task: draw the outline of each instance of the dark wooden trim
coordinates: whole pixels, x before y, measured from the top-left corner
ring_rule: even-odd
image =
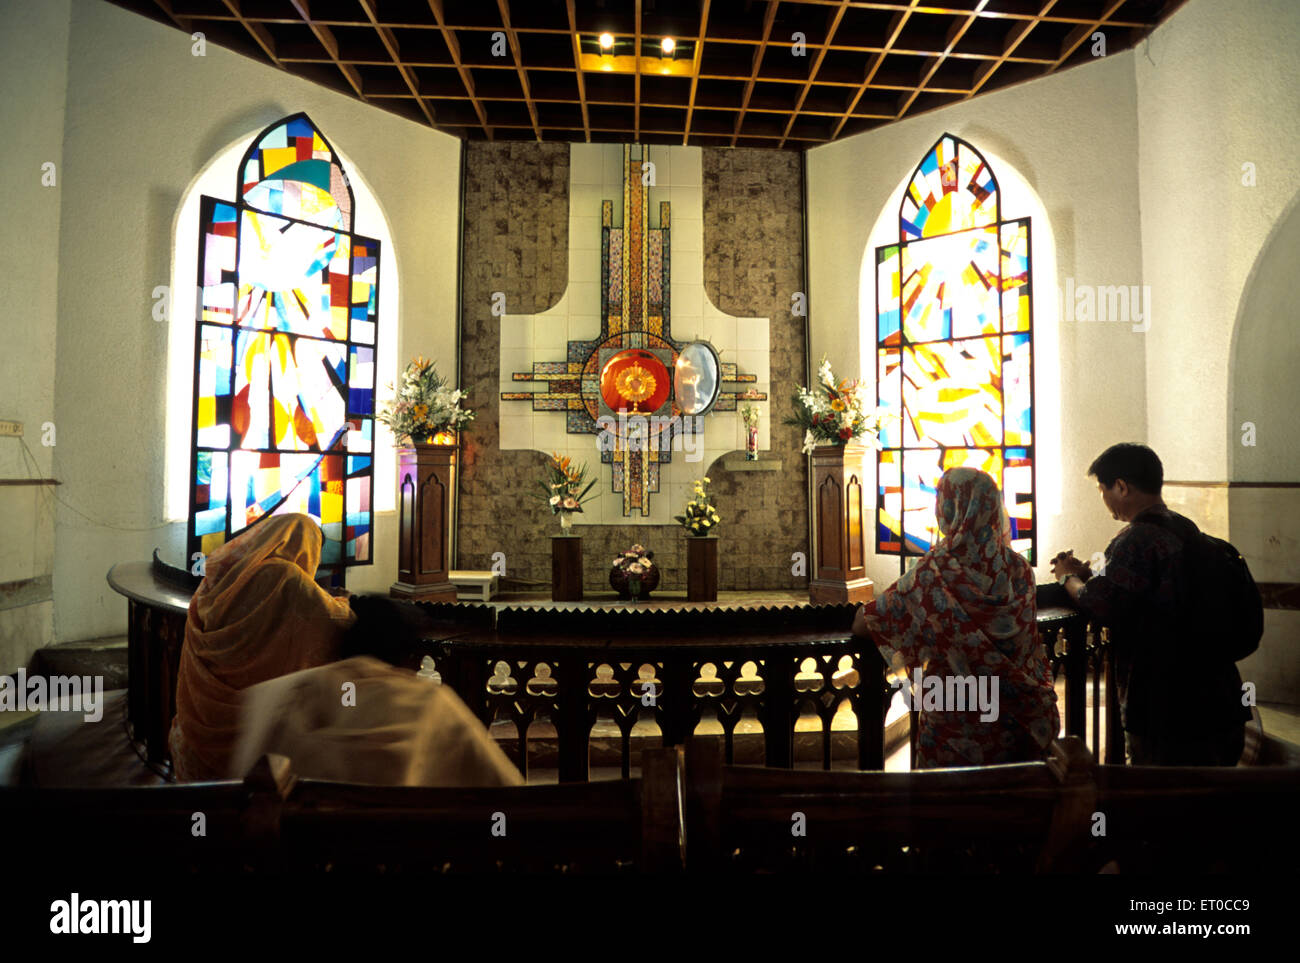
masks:
[[[1242,481],[1203,481],[1166,480],[1162,483],[1166,487],[1213,488],[1236,488],[1241,489],[1268,488],[1285,489],[1300,488],[1300,482],[1264,482]]]
[[[62,482],[52,478],[27,478],[25,479],[0,479],[0,486],[54,486],[61,485]]]
[[[19,608],[52,600],[52,574],[46,574],[0,584],[0,610]]]
[[[1300,609],[1300,583],[1294,582],[1258,582],[1257,586],[1260,592],[1265,609],[1280,610],[1295,610]]]

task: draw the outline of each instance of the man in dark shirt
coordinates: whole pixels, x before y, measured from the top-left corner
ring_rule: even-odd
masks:
[[[1236,765],[1244,747],[1244,723],[1251,715],[1242,702],[1242,683],[1233,660],[1196,628],[1197,609],[1206,603],[1196,595],[1205,589],[1193,584],[1183,544],[1199,532],[1194,522],[1168,509],[1162,501],[1163,468],[1157,454],[1144,445],[1125,443],[1111,446],[1091,464],[1088,474],[1097,478],[1102,500],[1114,518],[1128,523],[1106,548],[1104,570],[1095,575],[1068,551],[1052,560],[1052,571],[1082,611],[1110,629],[1120,706],[1132,765]]]

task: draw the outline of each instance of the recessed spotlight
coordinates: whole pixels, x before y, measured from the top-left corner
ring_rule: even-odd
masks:
[[[664,37],[661,42],[661,49],[664,55],[671,55],[675,48],[675,40],[671,37]]]
[[[602,50],[609,50],[613,48],[614,42],[614,36],[607,32],[599,35],[599,44]]]

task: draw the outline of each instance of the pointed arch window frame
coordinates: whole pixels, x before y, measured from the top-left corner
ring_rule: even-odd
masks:
[[[373,564],[375,411],[382,242],[355,231],[356,197],[343,162],[321,130],[304,111],[274,121],[255,136],[236,167],[235,201],[200,195],[188,507],[186,549],[192,559],[206,554],[280,510],[308,511],[325,532],[321,568],[330,569]],[[246,226],[278,228],[279,238],[257,234],[266,252],[293,229],[301,236],[334,234],[313,256],[342,239],[347,245],[347,273],[332,270],[335,254],[307,265],[326,301],[310,311],[302,288],[262,288],[261,306],[268,319],[273,309],[282,323],[273,325],[244,324],[254,306],[242,251]],[[274,374],[266,373],[266,445],[243,446],[240,442],[249,429],[238,430],[232,418],[240,334],[265,341],[292,358],[293,397],[297,404],[288,433],[277,431],[276,415]],[[319,198],[329,196],[338,215],[327,222],[295,211],[272,210],[273,204],[253,204],[247,195],[267,182],[277,180],[310,187],[319,168],[301,168],[295,178],[273,178],[289,165],[266,170],[263,149],[275,149],[271,137],[283,128],[286,137],[301,136],[304,125],[311,137],[311,153],[328,153],[328,179],[315,179],[317,214],[327,213]],[[269,457],[290,456],[289,481],[279,483],[277,490],[256,499],[236,526],[233,465],[236,453],[257,457],[259,471]],[[307,413],[296,348],[302,338],[321,346],[316,381],[317,395],[308,401],[315,414],[315,401],[342,403],[342,417],[334,424],[319,424]],[[206,351],[205,330],[227,333],[223,367]],[[294,330],[324,315],[333,319],[323,331]],[[213,484],[218,456],[224,456],[224,482],[214,494]],[[303,316],[290,323],[285,305],[298,308]],[[326,355],[330,346],[342,358],[333,364]],[[214,244],[219,218],[225,241]],[[222,494],[221,512],[212,507],[216,494]],[[225,522],[218,531],[214,526],[222,511]],[[225,323],[211,316],[229,314]],[[225,428],[225,444],[216,442]]]
[[[944,469],[960,463],[990,469],[1003,492],[1012,525],[1013,546],[1035,564],[1038,530],[1034,356],[1032,233],[1030,216],[1003,219],[1001,194],[995,172],[977,147],[950,133],[944,133],[924,154],[905,183],[897,214],[897,240],[875,247],[873,266],[876,284],[875,325],[877,404],[888,413],[877,458],[876,553],[900,556],[900,570],[934,544],[936,529],[930,524],[923,533],[907,523],[933,516],[934,485]],[[926,259],[904,279],[905,251],[937,237],[951,250],[963,243],[963,234],[976,241],[968,250],[980,252],[961,267],[982,283],[994,278],[992,272],[981,271],[976,259],[987,254],[974,233],[992,231],[996,241],[996,325],[956,334],[952,307],[938,309],[939,337],[911,338],[911,308],[924,297],[935,259]],[[947,425],[959,422],[938,404],[929,412],[918,411],[915,402],[927,387],[938,396],[982,391],[986,407],[996,385],[998,404],[997,434],[993,436],[990,419],[975,419],[961,444],[954,445]],[[908,387],[904,372],[910,358],[912,375],[942,370],[945,360],[965,361],[959,342],[987,350],[993,337],[998,339],[996,377],[984,378],[984,384],[954,384],[950,378],[932,378],[928,385]],[[952,226],[951,195],[970,194],[977,202],[970,222]],[[940,202],[947,202],[948,230],[925,231]],[[1008,432],[1008,370],[1016,406],[1015,425]],[[932,442],[921,427],[922,414],[945,440]],[[941,298],[952,273],[940,271],[935,293]],[[1014,295],[1014,320],[1007,317],[1008,295]],[[908,299],[912,278],[921,278],[915,296]],[[932,187],[935,174],[943,197],[936,199]],[[912,461],[932,470],[909,468],[909,451]],[[972,182],[982,190],[984,198],[970,190]],[[954,169],[949,179],[942,169],[951,164]],[[944,345],[947,351],[918,347]],[[920,326],[934,322],[923,315]]]

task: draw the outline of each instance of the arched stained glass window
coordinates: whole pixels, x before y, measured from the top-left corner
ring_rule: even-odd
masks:
[[[878,462],[877,553],[909,556],[924,554],[936,540],[935,489],[941,473],[949,467],[970,466],[988,472],[1002,489],[1012,524],[1013,547],[1034,564],[1035,544],[1030,219],[1003,221],[996,177],[982,156],[970,144],[945,133],[914,170],[900,206],[898,243],[876,248],[877,393],[883,416]]]
[[[321,564],[335,566],[371,562],[375,371],[380,243],[352,232],[354,203],[348,179],[327,141],[305,114],[296,114],[267,127],[240,161],[236,201],[201,198],[198,281],[201,291],[197,318],[189,552],[209,553],[268,513],[308,513],[320,523],[325,536]]]

